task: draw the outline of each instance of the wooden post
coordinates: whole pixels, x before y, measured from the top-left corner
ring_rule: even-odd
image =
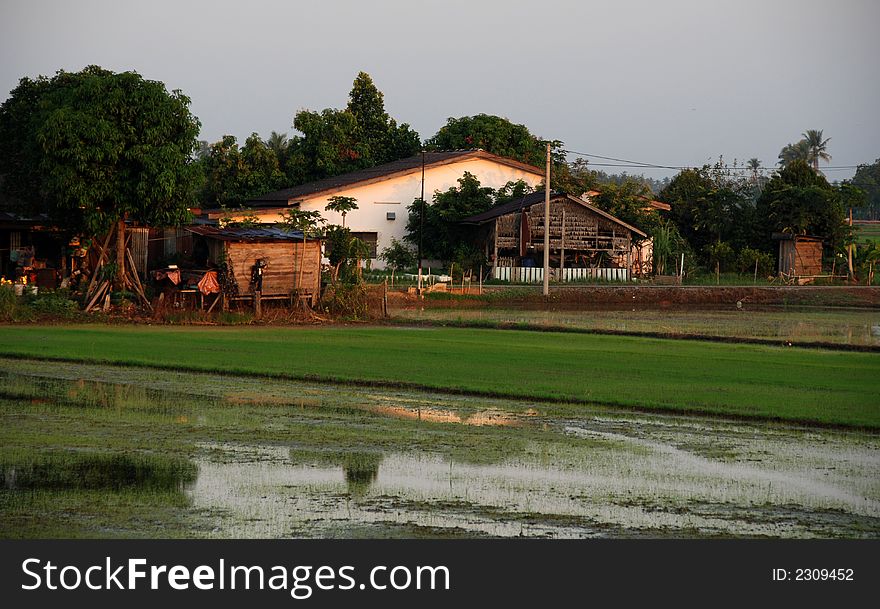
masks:
[[[559,281],[564,283],[565,275],[564,269],[565,249],[565,226],[566,214],[564,206],[564,202],[562,207],[561,230],[561,242],[560,263],[559,267],[560,273]]]
[[[483,272],[483,268],[481,264],[480,268],[479,283],[479,294],[482,295],[482,290]]]
[[[229,309],[229,302],[225,292],[221,291],[220,295],[221,303],[221,312],[226,313]]]
[[[626,267],[625,280],[628,282],[631,278],[631,270],[632,266],[631,253],[631,240],[630,244],[626,254]]]
[[[758,283],[757,282],[758,262],[757,256],[756,258],[754,274],[754,284]],[[832,271],[832,281],[833,279],[833,269]]]
[[[256,320],[261,318],[261,290],[255,290],[254,295],[254,312]]]
[[[494,224],[493,238],[494,244],[494,256],[492,261],[493,275],[494,277],[494,268],[498,268],[498,246],[497,242],[498,232],[498,218],[496,218]]]
[[[544,216],[544,247],[543,270],[543,296],[549,296],[549,267],[550,245],[549,231],[550,211],[550,189],[551,153],[551,144],[548,142],[546,147],[545,195]]]
[[[383,284],[383,317],[388,317],[387,307],[388,299],[388,283],[387,278]]]
[[[125,222],[124,217],[121,217],[117,224],[116,262],[117,265],[116,272],[115,282],[117,289],[123,289],[125,281],[125,253],[126,249],[125,245]]]

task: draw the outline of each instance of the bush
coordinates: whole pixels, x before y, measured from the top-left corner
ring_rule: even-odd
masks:
[[[42,317],[46,317],[69,318],[75,315],[78,309],[76,301],[70,300],[67,292],[59,290],[50,292],[41,292],[34,296],[30,296],[26,297],[26,305],[36,314]]]
[[[708,265],[708,271],[713,272],[717,269],[723,272],[729,269],[736,259],[733,249],[728,243],[721,241],[716,242],[705,246],[704,251]]]
[[[2,285],[0,288],[0,321],[6,322],[15,320],[18,308],[18,305],[13,286],[9,285]]]
[[[739,273],[747,275],[755,272],[756,261],[757,263],[757,274],[761,277],[766,277],[772,274],[774,270],[774,259],[770,254],[750,247],[745,247],[740,252],[737,258],[737,269]]]
[[[368,312],[367,292],[365,286],[361,282],[352,283],[336,282],[327,287],[322,297],[321,306],[328,312],[334,315],[356,319],[366,319]]]

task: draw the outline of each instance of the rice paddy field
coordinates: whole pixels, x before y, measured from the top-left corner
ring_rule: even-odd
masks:
[[[856,233],[856,238],[858,242],[876,241],[880,241],[880,223],[860,223],[856,222],[854,226]]]
[[[880,529],[880,353],[566,332],[423,326],[219,327],[116,325],[14,325],[0,328],[0,538],[254,538],[669,537],[878,538]],[[846,331],[871,345],[856,328],[874,325],[871,311],[857,314],[830,312],[808,330],[808,336],[837,336]],[[584,323],[575,313],[528,312],[535,323]],[[680,326],[735,328],[703,311],[704,319],[681,317]],[[772,320],[740,326],[756,336],[769,336]],[[499,310],[491,321],[515,321],[515,311]],[[603,323],[624,323],[624,312],[609,312]],[[659,323],[645,312],[632,323]]]
[[[68,362],[81,362],[149,367],[161,371],[200,371],[272,378],[387,387],[476,396],[611,405],[637,410],[683,412],[880,429],[878,394],[880,354],[638,337],[457,328],[326,326],[310,328],[259,327],[73,326],[6,326],[0,334],[0,355]]]
[[[880,537],[880,436],[874,431],[662,413],[635,412],[609,406],[451,395],[447,393],[355,386],[88,363],[57,363],[17,357],[0,359],[0,537],[185,538],[530,537],[577,538],[685,537],[870,538]]]
[[[394,317],[404,322],[427,322],[491,327],[502,325],[510,327],[641,333],[751,339],[796,343],[821,343],[880,347],[880,311],[873,309],[823,309],[768,307],[757,309],[747,306],[741,310],[731,307],[723,309],[693,310],[689,309],[579,310],[567,309],[543,310],[497,307],[478,308],[400,307],[393,310]]]

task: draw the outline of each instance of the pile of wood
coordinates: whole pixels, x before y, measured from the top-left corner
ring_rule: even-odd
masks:
[[[110,230],[102,245],[97,245],[97,261],[91,275],[84,299],[86,312],[92,311],[99,306],[105,311],[109,309],[113,281],[113,277],[102,277],[102,269],[110,260],[110,244],[114,231]],[[128,236],[124,248],[126,261],[118,261],[124,266],[125,272],[123,278],[123,288],[134,293],[145,306],[152,311],[152,306],[145,294],[144,288],[138,275],[132,255],[128,245]]]

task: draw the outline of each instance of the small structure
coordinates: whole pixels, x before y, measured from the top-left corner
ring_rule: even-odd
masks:
[[[772,238],[779,242],[778,272],[785,277],[796,278],[813,278],[822,274],[823,239],[815,236],[799,235],[784,233],[773,233]]]
[[[204,225],[185,227],[194,235],[193,252],[202,252],[206,263],[224,269],[220,280],[225,300],[253,300],[257,308],[258,300],[306,298],[311,305],[315,305],[320,295],[321,265],[321,241],[317,239],[304,239],[301,232],[283,230],[273,226],[263,226],[251,228],[222,228]]]
[[[627,281],[631,278],[633,238],[647,238],[645,233],[575,196],[551,192],[549,229],[550,233],[550,265],[556,281],[573,281],[596,278],[614,281]],[[478,226],[478,238],[493,266],[492,277],[501,280],[527,282],[543,282],[544,218],[545,193],[535,192],[477,215],[464,219],[462,223]]]

